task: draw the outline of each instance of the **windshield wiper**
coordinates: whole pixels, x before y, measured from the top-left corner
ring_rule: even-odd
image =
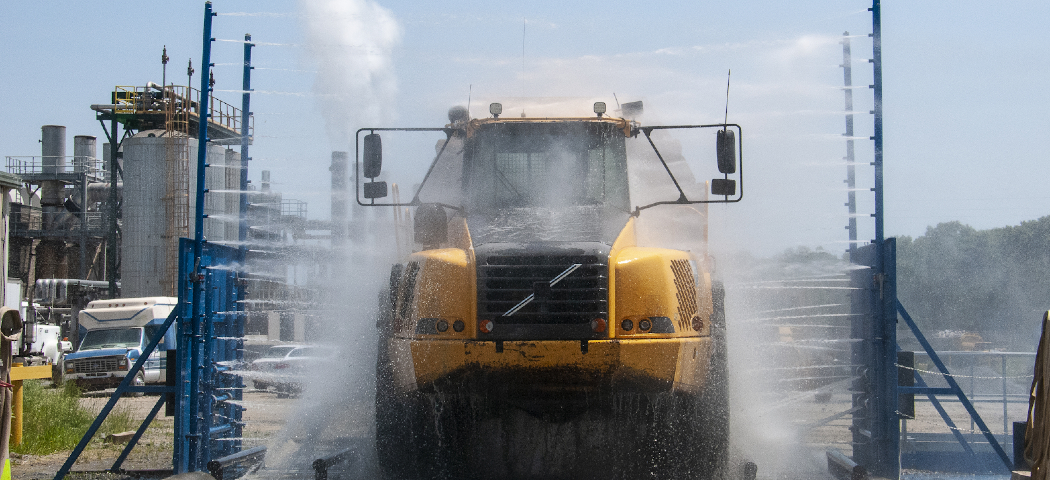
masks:
[[[507,317],[511,316],[516,313],[534,300],[535,296],[535,292],[524,299],[515,306],[503,314],[502,316]],[[552,287],[583,265],[581,264],[574,264],[568,268],[550,281],[548,286]]]

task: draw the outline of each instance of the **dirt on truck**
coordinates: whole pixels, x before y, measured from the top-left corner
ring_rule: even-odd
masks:
[[[713,261],[707,254],[707,203],[740,201],[740,126],[728,125],[645,126],[636,120],[641,102],[622,109],[620,117],[606,115],[606,104],[597,102],[590,117],[500,117],[501,104],[490,105],[492,117],[471,119],[464,108],[450,109],[448,125],[438,128],[365,128],[358,131],[357,176],[358,204],[411,211],[413,247],[392,267],[387,288],[380,301],[375,420],[379,463],[389,477],[409,478],[720,478],[726,467],[729,435],[724,289],[713,277]],[[387,183],[380,180],[384,148],[401,159],[409,145],[434,146],[433,160],[410,201],[387,201]],[[711,182],[695,182],[691,169],[716,170]],[[411,135],[430,135],[429,140],[409,140]]]

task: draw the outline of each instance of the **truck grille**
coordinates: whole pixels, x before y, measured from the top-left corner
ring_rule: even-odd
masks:
[[[478,313],[480,319],[489,319],[498,324],[534,324],[557,325],[588,324],[596,318],[606,318],[608,310],[608,272],[607,255],[546,253],[542,254],[525,253],[513,255],[492,255],[478,259]],[[575,263],[582,265],[548,290],[544,286]],[[534,300],[509,318],[502,315],[530,295],[535,293]]]
[[[107,356],[109,357],[90,358],[74,360],[73,365],[77,374],[102,372],[111,371],[115,371],[118,367],[118,363],[122,356]]]

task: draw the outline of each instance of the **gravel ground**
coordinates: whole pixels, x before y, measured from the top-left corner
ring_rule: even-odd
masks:
[[[849,408],[849,396],[837,391],[827,402],[817,402],[812,395],[797,394],[781,408],[772,408],[766,412],[754,412],[764,427],[775,417],[788,429],[783,431],[763,430],[761,435],[746,439],[757,445],[736,445],[737,461],[752,460],[758,464],[759,478],[827,478],[824,454],[828,448],[836,448],[849,455],[849,416],[828,419]],[[368,405],[349,406],[352,414],[333,415],[330,405],[313,405],[303,398],[278,398],[274,392],[248,390],[244,398],[246,427],[243,441],[245,448],[266,444],[271,448],[274,458],[268,458],[268,466],[278,463],[279,456],[292,457],[305,445],[314,445],[315,436],[341,444],[348,438],[368,437],[371,414]],[[74,467],[69,479],[114,480],[166,478],[171,475],[173,417],[158,416],[122,466],[128,473],[120,474],[106,473],[124,447],[94,439]],[[13,457],[13,478],[17,480],[50,480],[68,457],[69,451],[50,455]],[[947,427],[928,403],[918,403],[918,418],[907,423],[908,432],[947,433]],[[127,405],[137,419],[144,418],[157,401],[157,396],[122,399],[118,405]],[[978,404],[978,408],[993,431],[1001,435],[1002,423],[1002,404]],[[958,403],[946,403],[945,407],[960,427],[969,432],[969,418]],[[86,406],[98,411],[109,397],[97,394],[80,400]],[[1026,405],[1011,403],[1007,418],[1023,417]],[[750,419],[734,411],[734,423],[740,422],[745,430]],[[914,473],[909,478],[950,478]],[[740,442],[746,434],[734,437]]]
[[[125,446],[105,443],[99,438],[95,437],[73,467],[68,479],[115,480],[164,478],[171,475],[172,443],[174,418],[163,416],[163,410],[152,423],[122,466],[129,474],[107,473]],[[264,444],[282,429],[288,412],[299,399],[293,398],[277,398],[275,393],[250,390],[245,393],[245,402],[249,407],[244,416],[247,424],[244,434],[246,447]],[[38,480],[51,479],[68,458],[70,451],[41,456],[12,456],[12,478],[16,480]],[[146,395],[138,398],[124,398],[116,405],[130,408],[134,419],[144,419],[158,400],[157,396]],[[97,411],[108,401],[108,394],[95,393],[80,400],[83,406]]]

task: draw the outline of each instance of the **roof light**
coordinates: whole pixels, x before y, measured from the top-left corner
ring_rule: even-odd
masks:
[[[503,108],[501,103],[494,103],[496,102],[490,104],[489,109],[490,114],[492,114],[494,118],[498,119],[499,115],[502,114],[502,110]]]
[[[605,102],[595,102],[593,106],[593,111],[597,114],[598,118],[602,118],[603,114],[606,113],[607,109]]]

